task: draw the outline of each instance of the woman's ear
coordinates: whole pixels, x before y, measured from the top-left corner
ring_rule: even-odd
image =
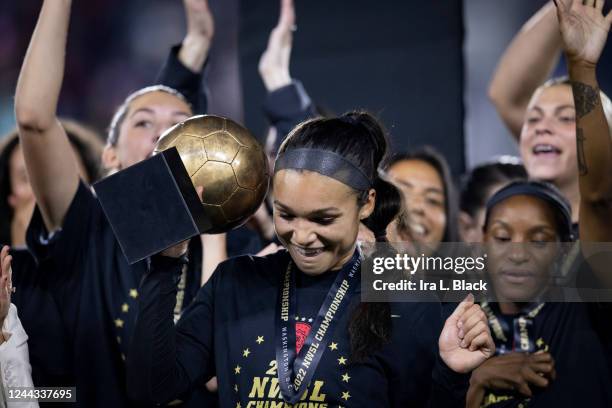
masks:
[[[367,218],[371,215],[374,210],[376,202],[376,190],[371,188],[368,192],[368,196],[366,201],[364,205],[360,208],[359,212],[359,216],[360,220],[363,220]]]
[[[103,166],[107,171],[114,170],[118,170],[120,167],[119,159],[115,147],[107,143],[103,151],[102,158],[102,162]]]

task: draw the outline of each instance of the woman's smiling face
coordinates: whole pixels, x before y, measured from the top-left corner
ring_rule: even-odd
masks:
[[[577,167],[575,118],[575,108],[570,85],[561,84],[542,88],[535,92],[528,107],[520,138],[520,150],[525,166],[530,178],[548,181],[560,186],[576,181],[578,176]]]
[[[285,169],[278,171],[273,178],[274,200],[274,222],[277,235],[300,270],[309,275],[317,275],[332,269],[338,269],[349,260],[354,252],[360,221],[370,215],[374,207],[375,194],[370,194],[366,203],[359,207],[357,192],[348,186],[334,179],[315,172]]]

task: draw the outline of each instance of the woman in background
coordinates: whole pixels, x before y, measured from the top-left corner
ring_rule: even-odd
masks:
[[[465,175],[461,184],[459,225],[461,240],[467,243],[478,243],[482,241],[486,201],[498,190],[509,182],[527,179],[527,174],[525,169],[518,158],[507,156],[503,156],[494,161],[478,165]]]

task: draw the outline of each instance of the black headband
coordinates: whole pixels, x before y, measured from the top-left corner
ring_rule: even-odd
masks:
[[[276,160],[275,165],[274,172],[285,169],[307,170],[312,171],[337,180],[359,191],[368,190],[372,185],[371,181],[363,171],[339,154],[326,150],[306,148],[297,148],[280,153]]]
[[[502,201],[514,196],[521,195],[533,196],[546,202],[559,214],[562,221],[560,227],[561,229],[560,234],[563,241],[573,241],[572,226],[571,207],[565,198],[554,187],[547,183],[532,181],[517,181],[509,184],[498,191],[489,199],[486,205],[485,226],[488,225],[489,217],[492,208]]]

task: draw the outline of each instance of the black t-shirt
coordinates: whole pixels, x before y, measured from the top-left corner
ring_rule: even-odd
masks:
[[[65,330],[65,338],[69,339],[73,376],[75,380],[78,407],[121,407],[134,406],[127,398],[124,360],[128,345],[131,339],[138,306],[138,285],[147,268],[145,260],[129,266],[124,256],[98,201],[87,187],[81,183],[64,219],[62,229],[48,237],[40,212],[36,209],[27,233],[28,245],[40,264],[45,265],[46,282],[52,301],[44,294],[40,294],[41,301],[55,303]],[[193,254],[192,261],[185,271],[186,281],[183,306],[188,306],[199,288],[201,265],[201,260],[197,250],[202,245],[192,245]],[[29,332],[31,347],[55,347],[48,344],[41,346],[40,342],[49,342],[42,332],[40,338],[33,332]]]
[[[71,339],[66,336],[65,324],[55,300],[48,288],[47,275],[44,264],[37,266],[32,256],[26,249],[12,248],[10,252],[13,258],[12,265],[12,272],[13,285],[16,289],[11,300],[16,305],[21,322],[28,336],[28,347],[34,385],[40,387],[67,386],[75,383],[75,379],[72,370]]]
[[[127,358],[130,387],[140,398],[164,402],[188,393],[191,385],[216,374],[219,384],[219,398],[221,407],[283,407],[277,376],[275,356],[275,315],[280,278],[291,259],[285,250],[263,258],[245,256],[231,259],[220,265],[209,282],[200,290],[195,301],[185,312],[176,327],[171,324],[170,314],[174,300],[174,285],[178,262],[162,257],[154,257],[149,272],[143,281],[139,293],[140,310],[134,337],[134,347]],[[438,338],[446,316],[439,303],[391,304],[392,340],[363,363],[351,364],[348,331],[348,319],[353,305],[340,318],[304,398],[294,406],[316,408],[343,406],[348,407],[464,406],[467,377],[453,372],[438,358]],[[300,273],[296,279],[297,310],[296,345],[300,347],[335,277],[332,273],[310,278]],[[359,294],[352,301],[358,302]]]
[[[499,408],[504,407],[612,407],[612,303],[573,303],[549,302],[544,305],[533,319],[533,332],[532,336],[536,352],[541,350],[551,353],[555,362],[556,378],[543,390],[531,385],[533,396],[529,400],[518,394],[492,390],[488,392],[482,406]],[[571,273],[576,274],[577,288],[587,288],[597,281],[592,271],[579,252],[578,255],[568,260],[572,265]],[[512,327],[513,319],[519,316],[502,315],[494,304],[497,317],[505,320],[508,327]],[[501,344],[494,336],[499,350]]]
[[[534,396],[529,400],[519,395],[502,391],[489,391],[486,395],[482,407],[516,407],[520,405],[534,407],[612,407],[612,373],[608,358],[611,326],[609,317],[612,308],[603,305],[583,303],[546,303],[534,320],[534,335],[536,351],[543,350],[551,353],[555,362],[556,378],[543,390],[531,385]],[[608,315],[607,326],[599,324],[604,317]],[[505,316],[510,320],[514,316]]]

